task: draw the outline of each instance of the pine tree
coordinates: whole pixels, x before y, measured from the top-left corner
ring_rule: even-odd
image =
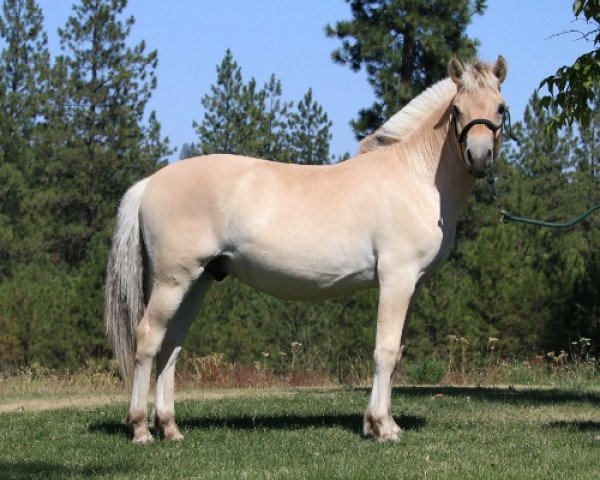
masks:
[[[202,98],[201,103],[204,109],[203,121],[193,123],[199,138],[198,144],[185,144],[185,158],[196,154],[227,153],[252,156],[272,160],[286,161],[287,155],[284,142],[288,111],[290,104],[282,100],[281,83],[273,74],[263,88],[259,89],[256,81],[253,77],[245,84],[241,69],[233,57],[232,52],[228,49],[223,60],[217,68],[217,83],[211,86],[211,92]]]
[[[593,348],[596,354],[600,349],[600,214],[595,213],[580,224],[571,232],[569,245],[564,253],[569,255],[571,297],[564,307],[566,326],[574,340],[584,337],[591,339]],[[578,140],[573,157],[574,161],[569,188],[571,194],[565,201],[571,217],[587,209],[600,201],[600,86],[597,82],[593,88],[594,100],[591,104],[591,114],[587,121],[586,126],[578,125]]]
[[[73,265],[77,265],[83,258],[89,242],[96,233],[108,234],[119,197],[135,180],[149,174],[158,167],[168,150],[166,139],[160,139],[160,127],[154,115],[144,124],[146,105],[156,84],[155,72],[157,57],[155,50],[146,54],[144,41],[132,47],[126,46],[134,21],[133,17],[120,20],[126,5],[126,0],[82,0],[73,9],[73,14],[59,34],[65,55],[57,59],[56,70],[67,82],[55,93],[62,101],[53,103],[55,110],[48,113],[53,122],[48,125],[48,149],[52,156],[48,168],[51,178],[49,207],[55,218],[56,229],[51,232],[56,253]]]
[[[332,123],[324,111],[322,106],[313,99],[312,89],[309,89],[302,100],[298,101],[296,111],[289,114],[288,129],[288,146],[293,163],[312,165],[323,164],[329,163],[330,159],[329,148],[330,141],[332,136],[330,130]]]
[[[292,104],[282,100],[282,91],[281,82],[272,74],[269,80],[258,94],[256,101],[251,103],[253,113],[251,123],[256,124],[257,128],[253,129],[254,134],[249,143],[257,143],[249,154],[265,159],[285,162],[289,161],[289,152],[286,148],[285,141],[285,135],[287,124],[288,111]]]
[[[589,120],[588,128],[584,128],[580,125],[578,129],[579,139],[579,144],[575,151],[574,159],[580,183],[585,183],[587,192],[586,199],[596,200],[598,196],[598,189],[600,182],[600,83],[596,83],[593,89],[594,95],[594,101],[591,108],[592,114]]]
[[[39,246],[34,239],[35,229],[31,223],[27,202],[37,180],[31,169],[35,159],[32,150],[42,108],[47,83],[49,57],[47,47],[47,38],[43,28],[43,14],[34,0],[5,0],[2,5],[2,14],[0,18],[0,36],[5,46],[0,52],[0,280],[8,275],[15,263],[31,257]]]
[[[238,135],[244,125],[247,114],[247,108],[242,98],[243,85],[241,69],[233,58],[231,51],[227,49],[225,56],[221,63],[217,68],[217,81],[215,85],[211,85],[211,93],[204,96],[200,102],[204,110],[203,120],[199,123],[194,121],[193,125],[199,138],[198,149],[201,154],[220,153],[240,153]]]
[[[473,14],[482,14],[487,6],[485,0],[409,0],[345,0],[350,4],[353,19],[326,26],[326,36],[342,39],[342,46],[333,52],[332,57],[336,63],[348,66],[355,71],[365,68],[377,100],[371,107],[360,110],[357,119],[350,122],[359,139],[369,134],[423,90],[447,75],[447,64],[451,57],[457,55],[462,58],[471,58],[476,52],[477,42],[468,38],[464,32]]]

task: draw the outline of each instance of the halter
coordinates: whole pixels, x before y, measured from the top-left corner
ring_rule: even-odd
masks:
[[[485,119],[475,119],[473,120],[463,127],[462,132],[458,131],[457,119],[455,115],[453,115],[454,124],[457,137],[459,143],[462,147],[470,129],[474,126],[480,124],[486,126],[495,135],[498,130],[504,129],[508,138],[509,138],[520,144],[520,141],[513,135],[512,130],[509,109],[506,107],[502,115],[502,119],[500,123],[496,125],[492,121]]]

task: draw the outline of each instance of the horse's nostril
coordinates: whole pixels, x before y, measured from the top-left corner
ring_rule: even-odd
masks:
[[[467,157],[468,163],[469,165],[473,165],[473,158],[470,149],[467,149]]]
[[[486,154],[485,164],[489,167],[492,164],[493,160],[493,151],[490,149],[489,148]]]

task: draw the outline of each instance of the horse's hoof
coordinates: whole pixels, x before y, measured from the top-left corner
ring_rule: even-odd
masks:
[[[379,442],[400,442],[401,432],[401,431],[397,432],[391,432],[387,434],[381,434],[374,438]]]
[[[173,424],[163,429],[162,434],[162,435],[165,440],[174,441],[180,441],[184,439],[184,437],[179,430],[177,426]]]
[[[132,439],[132,443],[137,444],[148,444],[152,442],[154,440],[152,435],[151,434],[148,429],[148,431],[144,432],[136,432],[133,437]]]
[[[394,442],[399,442],[403,430],[396,424],[392,417],[379,420],[375,420],[371,415],[367,414],[364,421],[363,431],[365,437],[369,437],[379,442],[391,441]]]

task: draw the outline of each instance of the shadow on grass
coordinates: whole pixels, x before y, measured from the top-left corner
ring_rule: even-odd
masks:
[[[247,416],[182,418],[177,424],[184,429],[201,429],[205,430],[212,429],[247,430],[299,430],[313,428],[343,428],[357,434],[362,434],[362,415],[339,414],[333,415],[292,415],[268,416]],[[92,424],[89,428],[89,432],[99,432],[111,435],[129,435],[129,430],[123,423],[110,421]],[[397,423],[403,430],[419,430],[424,427],[426,420],[421,417],[402,415],[394,417]]]
[[[30,461],[12,462],[0,461],[0,478],[5,479],[24,480],[28,480],[37,478],[54,480],[61,479],[70,479],[75,477],[86,478],[92,478],[100,476],[108,476],[115,473],[127,473],[127,471],[120,468],[116,471],[116,469],[105,465],[93,465],[71,466],[62,464],[38,461]]]
[[[428,398],[439,394],[450,397],[463,397],[468,396],[473,399],[480,399],[488,401],[528,404],[555,404],[575,402],[600,402],[600,392],[596,392],[569,390],[561,388],[533,387],[482,387],[442,386],[438,387],[432,386],[412,386],[408,387],[397,387],[393,389],[393,397],[399,398],[416,397],[424,397]],[[369,389],[356,389],[368,393]]]
[[[90,425],[88,429],[90,433],[101,433],[109,435],[114,435],[125,436],[131,439],[131,431],[129,427],[122,422],[112,421],[106,421],[102,422],[97,422]]]
[[[258,429],[279,430],[298,430],[312,428],[343,428],[357,434],[362,433],[362,415],[339,414],[335,415],[292,415],[271,416],[212,418],[184,418],[180,423],[181,427],[202,429],[219,428],[246,430]],[[426,419],[419,417],[402,415],[395,418],[397,424],[404,430],[420,430],[425,425]]]
[[[600,432],[600,422],[590,421],[555,421],[550,423],[546,425],[551,428],[574,430],[581,432]]]
[[[440,395],[444,397],[468,397],[477,400],[537,405],[542,404],[560,404],[576,402],[600,403],[600,392],[579,391],[560,388],[532,387],[473,387],[451,386],[412,386],[393,388],[392,397],[401,402],[402,398],[429,398]],[[357,434],[362,433],[362,416],[342,413],[326,415],[302,415],[292,413],[273,416],[240,416],[224,417],[220,416],[194,417],[183,416],[178,423],[183,429],[203,429],[220,428],[238,430],[265,429],[276,430],[293,430],[313,428],[343,428]],[[112,435],[130,436],[129,428],[121,422],[109,421],[95,423],[89,426],[89,431]],[[426,418],[403,415],[394,418],[402,429],[418,431],[426,425]],[[600,429],[600,425],[592,422],[581,422],[581,426],[577,427],[574,422],[571,427],[583,429]],[[361,392],[367,397],[371,389],[361,388],[354,388],[347,391]],[[558,422],[554,427],[566,427],[569,425]]]

